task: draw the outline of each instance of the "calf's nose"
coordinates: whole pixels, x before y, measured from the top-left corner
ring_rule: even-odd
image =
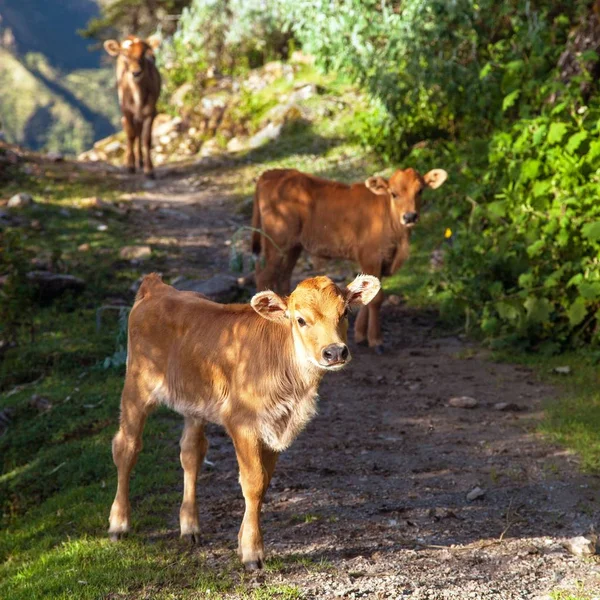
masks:
[[[408,212],[404,214],[404,222],[407,224],[416,223],[419,217],[418,213],[416,212]]]
[[[349,353],[348,347],[344,344],[331,344],[323,349],[322,354],[323,359],[325,363],[329,365],[332,364],[343,363],[348,359]]]

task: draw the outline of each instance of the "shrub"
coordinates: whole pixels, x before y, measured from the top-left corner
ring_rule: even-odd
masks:
[[[193,0],[189,7],[183,10],[176,32],[163,46],[160,52],[160,59],[175,84],[193,80],[210,66],[226,73],[233,73],[262,65],[265,61],[286,56],[290,37],[284,25],[283,3],[279,0]]]

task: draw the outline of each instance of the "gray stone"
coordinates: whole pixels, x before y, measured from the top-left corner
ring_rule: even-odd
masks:
[[[46,154],[46,159],[52,162],[59,162],[64,161],[64,156],[61,152],[51,151]]]
[[[554,368],[554,372],[558,374],[560,374],[567,375],[571,373],[571,369],[570,366],[559,366]]]
[[[563,546],[572,554],[576,556],[588,556],[596,554],[596,543],[597,541],[596,536],[576,536],[563,542]]]
[[[140,245],[138,246],[126,246],[122,248],[119,253],[120,258],[127,260],[134,260],[138,261],[145,260],[149,259],[152,251],[150,246],[146,245]]]
[[[11,197],[8,202],[7,205],[8,208],[21,208],[32,205],[34,202],[32,197],[29,193],[20,192]]]
[[[515,403],[501,402],[493,405],[494,410],[508,412],[517,412],[522,410],[522,407]]]
[[[455,397],[449,399],[448,405],[455,408],[471,409],[477,407],[479,404],[478,400],[468,396],[461,396]]]
[[[485,490],[477,486],[477,487],[473,488],[466,496],[467,501],[471,502],[475,500],[484,496],[485,494]]]
[[[85,281],[75,276],[64,274],[58,274],[42,270],[35,270],[27,273],[27,279],[36,289],[36,291],[42,301],[50,301],[68,291],[75,293],[80,293],[85,288]]]
[[[191,291],[203,294],[213,301],[225,303],[234,301],[239,297],[240,289],[237,278],[229,275],[218,275],[206,280],[189,280],[185,279],[176,282],[174,287],[181,291]]]
[[[280,136],[282,128],[282,124],[269,123],[269,124],[254,135],[250,138],[249,143],[250,148],[257,148],[268,142],[276,139]]]

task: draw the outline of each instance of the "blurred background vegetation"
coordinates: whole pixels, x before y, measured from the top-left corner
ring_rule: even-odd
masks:
[[[452,174],[441,203],[455,233],[442,270],[428,280],[425,292],[452,318],[463,319],[468,329],[502,346],[518,346],[551,354],[569,348],[600,343],[600,204],[598,200],[600,158],[598,80],[600,69],[600,1],[580,0],[570,2],[511,0],[499,4],[490,0],[334,0],[126,0],[54,3],[27,0],[40,18],[26,23],[14,0],[1,0],[1,118],[7,138],[37,148],[79,152],[115,127],[118,118],[111,76],[97,53],[90,55],[73,36],[77,19],[90,44],[134,32],[143,35],[159,30],[166,37],[158,58],[165,77],[166,99],[185,83],[193,89],[188,101],[201,102],[203,90],[215,75],[240,75],[271,60],[286,60],[296,48],[314,56],[320,69],[344,75],[367,91],[370,101],[348,127],[347,136],[378,152],[389,164],[441,165]],[[43,29],[66,18],[72,33],[61,45],[44,39]]]

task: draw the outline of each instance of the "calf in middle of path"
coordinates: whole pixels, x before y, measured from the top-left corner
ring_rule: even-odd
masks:
[[[325,372],[340,370],[351,358],[346,344],[348,308],[366,304],[378,293],[381,283],[374,277],[362,274],[343,290],[327,277],[318,277],[302,281],[289,297],[283,298],[271,291],[258,292],[248,305],[223,305],[212,302],[193,292],[181,292],[163,283],[155,273],[144,278],[129,318],[127,372],[121,400],[120,427],[111,445],[118,474],[118,487],[109,520],[110,539],[117,539],[130,529],[129,475],[142,448],[142,431],[149,412],[158,404],[166,404],[185,417],[180,456],[184,474],[184,490],[180,513],[181,535],[196,541],[200,531],[196,494],[196,479],[208,447],[204,432],[205,422],[211,422],[223,425],[233,441],[238,461],[245,511],[238,538],[238,553],[247,569],[261,568],[264,556],[263,538],[259,520],[262,503],[273,473],[279,453],[288,447],[316,412],[317,389]]]
[[[151,156],[152,126],[157,113],[156,106],[161,91],[161,78],[155,63],[154,52],[161,42],[156,35],[145,40],[130,35],[121,44],[116,40],[108,40],[104,42],[104,49],[112,56],[117,57],[117,85],[119,101],[122,114],[122,123],[127,139],[126,162],[129,172],[135,172],[136,160],[135,151],[137,151],[137,162],[147,177],[154,178],[154,172]]]
[[[318,258],[340,258],[354,260],[360,264],[361,271],[379,278],[395,273],[409,256],[410,231],[419,218],[421,192],[426,188],[435,189],[442,186],[448,175],[443,169],[434,169],[422,176],[413,168],[396,171],[388,180],[382,177],[370,177],[363,183],[347,184],[323,179],[291,169],[268,170],[258,178],[254,199],[252,222],[253,229],[252,250],[255,255],[263,254],[256,262],[256,282],[258,290],[273,289],[281,294],[289,293],[292,271],[303,249]],[[368,307],[362,307],[355,323],[355,339],[357,343],[366,342],[379,353],[384,349],[380,321],[380,309],[384,296],[381,290]]]

